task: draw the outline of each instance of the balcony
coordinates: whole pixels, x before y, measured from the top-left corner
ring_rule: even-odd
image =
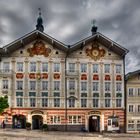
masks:
[[[77,70],[66,70],[66,76],[71,77],[79,76],[79,71]]]
[[[0,69],[0,77],[12,77],[13,73],[13,71],[12,70],[8,70],[7,68],[7,70],[3,69]]]

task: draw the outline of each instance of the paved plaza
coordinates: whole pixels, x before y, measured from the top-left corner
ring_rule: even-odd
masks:
[[[55,131],[57,132],[47,131],[49,132],[35,131],[20,130],[16,129],[6,129],[4,130],[0,129],[0,140],[140,140],[140,134],[129,134],[131,135],[125,134],[108,133],[100,134],[90,133],[72,132],[63,132]]]

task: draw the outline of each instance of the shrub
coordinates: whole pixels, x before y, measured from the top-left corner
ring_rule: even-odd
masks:
[[[48,129],[48,125],[47,124],[43,124],[42,126],[42,130],[43,130],[47,131]]]
[[[26,122],[26,127],[27,129],[31,129],[31,123],[30,122]]]

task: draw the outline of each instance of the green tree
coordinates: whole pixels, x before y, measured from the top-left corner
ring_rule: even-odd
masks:
[[[0,115],[4,110],[5,109],[9,107],[8,102],[8,97],[6,96],[4,97],[0,97]]]

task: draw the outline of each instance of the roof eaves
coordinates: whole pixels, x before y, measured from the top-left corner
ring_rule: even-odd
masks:
[[[27,34],[22,37],[21,37],[10,43],[2,47],[4,49],[9,47],[20,41],[29,36],[32,34],[37,32],[37,30],[35,30]]]
[[[129,50],[123,47],[114,41],[110,39],[102,34],[98,32],[99,36],[100,36],[112,43],[116,45],[116,46],[124,51],[124,54],[126,54],[130,51]]]

